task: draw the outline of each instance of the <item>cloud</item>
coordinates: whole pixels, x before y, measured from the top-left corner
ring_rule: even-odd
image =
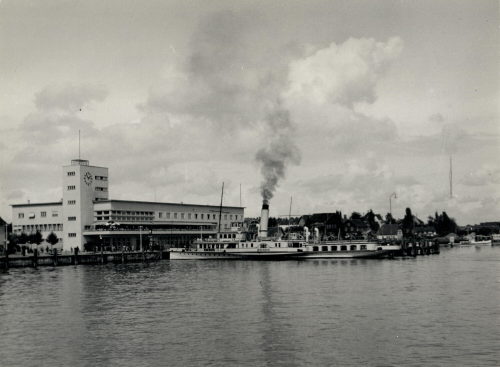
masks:
[[[192,121],[201,122],[215,128],[223,128],[222,133],[228,130],[233,133],[238,129],[251,127],[266,116],[267,112],[277,101],[286,79],[290,51],[288,46],[277,44],[270,48],[262,37],[264,30],[269,26],[261,16],[246,12],[221,11],[210,15],[201,21],[190,38],[189,45],[189,52],[182,56],[176,55],[172,56],[164,71],[161,79],[151,87],[147,101],[138,107],[143,111],[150,114],[158,113],[181,116],[190,116]]]
[[[38,109],[42,111],[48,111],[57,110],[74,113],[89,106],[93,102],[101,102],[107,97],[107,91],[105,87],[101,85],[85,84],[79,84],[67,83],[65,84],[51,85],[46,87],[35,95],[35,104]]]
[[[339,104],[349,107],[353,107],[355,103],[362,102],[372,103],[376,97],[376,85],[393,60],[399,56],[403,44],[401,38],[395,37],[385,42],[377,42],[373,39],[357,39],[351,38],[341,44],[332,43],[329,47],[318,50],[309,56],[292,62],[290,66],[289,79],[289,87],[284,96],[295,103],[304,102],[321,105],[332,103]]]
[[[445,120],[442,114],[441,113],[437,113],[435,114],[431,114],[433,115],[429,116],[429,121],[433,122],[434,123],[439,123],[437,124],[444,122]]]
[[[500,185],[500,168],[484,165],[474,171],[469,173],[461,178],[460,183],[467,186],[485,186],[493,184],[494,185]]]

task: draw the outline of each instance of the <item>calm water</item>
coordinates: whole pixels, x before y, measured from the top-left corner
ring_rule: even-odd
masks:
[[[236,365],[259,366],[265,365],[300,366],[306,365],[371,366],[500,366],[500,247],[443,249],[440,255],[401,260],[318,260],[279,262],[227,261],[168,261],[147,265],[89,266],[9,270],[9,274],[0,274],[0,366],[141,366]]]

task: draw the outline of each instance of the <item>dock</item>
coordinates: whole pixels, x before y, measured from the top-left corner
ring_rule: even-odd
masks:
[[[110,263],[117,264],[149,262],[154,262],[169,258],[169,251],[158,251],[106,252],[88,252],[73,254],[50,254],[40,255],[36,252],[25,256],[17,255],[4,256],[0,257],[0,268],[4,269],[22,267],[55,266],[82,265],[101,265]]]

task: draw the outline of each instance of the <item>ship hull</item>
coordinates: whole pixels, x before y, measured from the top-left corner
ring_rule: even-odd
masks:
[[[394,252],[386,250],[368,250],[366,251],[334,251],[312,252],[306,252],[304,259],[318,259],[329,258],[333,259],[338,258],[342,259],[371,258],[381,258],[389,256]]]
[[[222,251],[223,252],[207,251],[192,251],[187,250],[183,251],[169,251],[170,260],[285,260],[301,258],[305,256],[305,252],[257,252],[259,251],[251,252],[248,251],[244,252],[240,251],[236,252]]]

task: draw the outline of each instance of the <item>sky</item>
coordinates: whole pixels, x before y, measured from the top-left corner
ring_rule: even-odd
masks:
[[[393,216],[402,217],[407,206],[421,219],[444,210],[461,225],[500,220],[500,116],[499,3],[495,1],[355,1],[188,1],[2,0],[0,4],[0,216],[10,221],[12,203],[59,201],[62,196],[62,167],[78,156],[78,131],[81,130],[81,158],[109,169],[111,199],[177,202],[218,205],[224,181],[224,205],[245,205],[245,216],[258,216],[263,197],[270,200],[270,216],[288,215],[292,198],[292,215],[337,211],[388,213],[391,193]],[[449,184],[450,156],[453,163],[453,196]]]

